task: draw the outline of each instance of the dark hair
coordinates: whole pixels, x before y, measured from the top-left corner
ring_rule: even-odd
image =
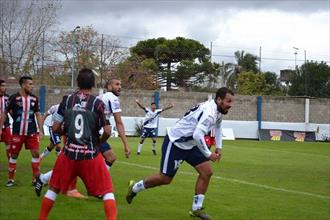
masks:
[[[19,85],[21,86],[28,80],[33,80],[32,77],[28,76],[22,76],[19,80]]]
[[[0,87],[4,82],[5,84],[5,81],[1,79],[0,80]]]
[[[80,70],[78,75],[77,78],[77,84],[80,89],[92,89],[93,86],[94,88],[95,82],[95,78],[94,74],[92,70],[87,68],[84,68]]]
[[[155,102],[151,102],[151,105],[155,104]]]
[[[227,93],[229,93],[234,96],[234,93],[232,92],[233,91],[225,87],[223,87],[217,90],[215,99],[217,99],[219,97],[222,99],[224,99]]]
[[[113,77],[108,80],[107,81],[104,86],[105,89],[107,89],[109,84],[110,84],[115,80],[119,80],[119,81],[121,80],[115,77]]]

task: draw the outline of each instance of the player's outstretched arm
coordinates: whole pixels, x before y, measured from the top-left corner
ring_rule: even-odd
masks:
[[[142,105],[141,104],[137,98],[136,100],[135,100],[137,104],[141,109],[145,110],[146,108]]]
[[[163,109],[163,111],[169,110],[170,109],[174,107],[174,104],[172,102],[171,104]]]
[[[126,158],[129,158],[131,151],[129,147],[127,138],[125,132],[125,128],[121,117],[121,113],[119,112],[115,113],[113,113],[117,129],[121,139],[124,146],[124,150]]]

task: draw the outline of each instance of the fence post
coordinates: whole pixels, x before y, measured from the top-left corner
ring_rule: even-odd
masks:
[[[262,115],[262,98],[261,96],[257,96],[257,115],[258,127],[259,131],[261,129]]]
[[[155,91],[154,94],[154,103],[155,103],[157,110],[159,107],[159,100],[160,92],[159,91]],[[159,123],[159,119],[158,117],[157,123],[156,136],[158,136],[158,129]]]
[[[47,86],[43,85],[39,87],[39,95],[40,111],[43,115],[44,114],[46,109],[45,110],[46,106],[46,87]]]

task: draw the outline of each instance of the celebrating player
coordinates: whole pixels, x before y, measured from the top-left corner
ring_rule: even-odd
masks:
[[[168,133],[165,137],[162,147],[162,154],[160,172],[152,175],[135,183],[132,179],[129,183],[129,188],[126,197],[127,202],[130,204],[137,193],[143,190],[162,185],[170,184],[176,173],[180,165],[185,161],[195,168],[199,175],[195,187],[195,194],[193,200],[192,209],[190,213],[191,216],[206,220],[212,218],[204,212],[203,203],[212,174],[212,170],[210,161],[219,161],[221,157],[222,142],[221,125],[223,115],[227,114],[233,103],[233,92],[227,88],[223,87],[216,92],[216,96],[214,100],[207,101],[196,106],[189,110],[173,127],[168,129]],[[214,152],[210,151],[205,142],[204,136],[209,133],[212,129],[215,129],[216,148]]]
[[[4,142],[6,148],[6,152],[7,158],[9,161],[10,152],[10,148],[11,132],[9,120],[9,118],[7,117],[4,123],[3,127],[0,128],[1,130],[2,128],[2,134],[0,137],[0,142]],[[0,117],[2,117],[1,115],[6,112],[6,108],[8,105],[9,96],[10,95],[6,94],[6,84],[4,80],[0,80]]]
[[[137,105],[145,111],[145,117],[143,125],[143,129],[139,145],[138,146],[137,155],[140,155],[143,146],[144,140],[148,137],[152,138],[153,143],[152,144],[152,151],[155,156],[156,154],[156,132],[158,125],[158,120],[161,113],[173,107],[173,104],[163,109],[156,109],[156,104],[152,101],[150,108],[147,108],[140,104],[139,100],[136,99],[136,101]]]
[[[57,158],[50,181],[48,190],[43,199],[39,216],[39,220],[46,220],[59,192],[66,191],[73,180],[78,176],[82,179],[90,195],[92,195],[103,198],[105,215],[107,220],[116,220],[116,204],[112,187],[112,181],[109,173],[105,165],[103,158],[99,152],[99,145],[107,140],[111,133],[111,128],[104,114],[104,102],[91,94],[95,83],[95,79],[93,71],[89,69],[81,69],[77,77],[77,82],[79,90],[68,96],[64,96],[57,113],[55,115],[55,120],[53,126],[53,130],[59,134],[65,133],[66,140],[63,152]],[[102,127],[104,131],[100,138],[99,131]],[[62,124],[64,124],[64,130],[62,130]]]
[[[0,127],[2,127],[4,123],[7,118],[7,113],[9,113],[13,119],[13,132],[11,140],[10,153],[8,173],[8,181],[6,185],[8,187],[14,186],[14,177],[16,170],[16,164],[18,156],[23,144],[24,144],[26,149],[30,149],[32,157],[33,182],[35,178],[39,173],[39,140],[43,135],[42,117],[40,113],[38,98],[31,93],[34,87],[32,78],[28,76],[24,76],[19,79],[19,83],[21,88],[19,92],[10,96],[8,106],[4,112],[1,117]],[[35,117],[37,120],[38,126],[36,125]],[[39,135],[38,133],[38,127],[39,127]]]

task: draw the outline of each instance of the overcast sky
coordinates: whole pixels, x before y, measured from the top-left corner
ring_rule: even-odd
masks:
[[[62,0],[62,8],[59,13],[60,29],[66,31],[74,29],[74,27],[91,25],[100,33],[118,36],[121,40],[124,46],[131,46],[140,40],[160,37],[173,38],[180,36],[197,40],[209,48],[212,42],[213,62],[234,62],[233,53],[237,50],[242,50],[259,56],[259,50],[260,46],[262,60],[261,67],[263,71],[273,71],[279,73],[279,69],[293,68],[295,62],[294,47],[299,48],[296,58],[298,66],[303,63],[305,50],[308,60],[330,61],[330,0],[308,0],[286,1],[282,0],[272,1],[265,0],[261,1],[232,1],[228,0],[224,1],[171,0],[163,1],[150,0],[138,1],[111,1],[79,0],[74,1]]]

